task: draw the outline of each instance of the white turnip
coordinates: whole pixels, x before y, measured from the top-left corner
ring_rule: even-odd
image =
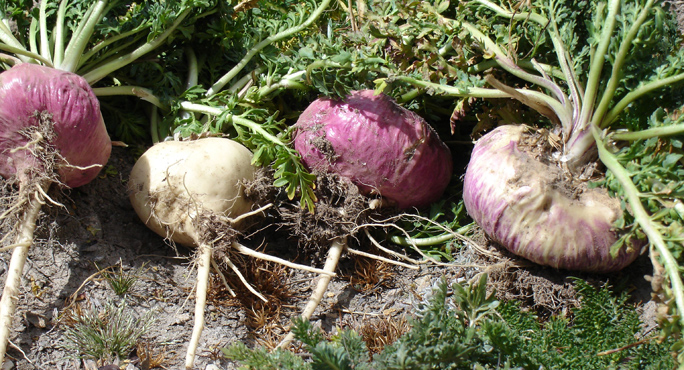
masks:
[[[186,368],[191,369],[204,323],[204,314],[207,286],[213,251],[218,243],[227,244],[237,252],[292,267],[327,275],[334,275],[321,270],[299,265],[255,251],[237,243],[235,237],[241,228],[243,219],[261,210],[253,210],[254,204],[245,197],[243,183],[254,178],[255,167],[251,164],[252,154],[247,148],[232,140],[224,138],[206,138],[192,141],[170,141],[158,143],[146,151],[135,164],[131,172],[129,184],[131,202],[140,219],[152,230],[161,236],[180,244],[198,248],[195,323],[186,358]],[[241,279],[254,294],[265,299],[249,285],[225,253],[222,259]]]

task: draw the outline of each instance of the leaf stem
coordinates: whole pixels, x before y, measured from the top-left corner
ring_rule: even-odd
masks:
[[[217,93],[228,83],[241,72],[251,59],[259,53],[262,49],[271,44],[301,31],[308,27],[320,17],[323,12],[329,5],[332,0],[323,0],[306,21],[297,26],[290,28],[268,37],[257,44],[247,52],[247,54],[228,72],[217,81],[206,93],[206,97],[211,97]]]
[[[496,13],[498,15],[510,19],[521,20],[525,21],[527,20],[531,20],[537,23],[543,27],[547,25],[548,21],[545,17],[541,15],[536,13],[531,13],[525,12],[517,13],[519,12],[514,13],[506,10],[488,0],[474,0],[477,2],[485,6]]]
[[[635,218],[648,238],[649,242],[655,247],[663,261],[665,269],[670,281],[677,311],[676,317],[681,321],[680,325],[684,325],[684,293],[684,285],[681,278],[679,266],[676,259],[668,248],[662,234],[658,231],[658,227],[649,216],[644,207],[641,201],[640,193],[632,181],[627,171],[619,162],[616,156],[609,152],[605,147],[600,130],[596,125],[591,125],[591,131],[598,148],[599,157],[608,170],[610,170],[621,185]]]
[[[644,130],[632,132],[616,132],[611,134],[609,138],[613,140],[630,141],[643,140],[655,137],[673,136],[674,135],[684,134],[684,122],[679,124],[652,128]]]
[[[143,87],[135,86],[111,86],[109,87],[100,87],[92,89],[96,96],[116,96],[125,95],[136,96],[143,100],[148,102],[165,111],[169,111],[169,107],[163,103],[161,101],[151,90]]]
[[[615,105],[606,115],[601,123],[600,127],[605,128],[615,121],[621,112],[637,99],[649,93],[654,90],[670,85],[683,81],[684,81],[684,72],[676,75],[663,79],[650,82],[638,87],[627,94],[619,101]]]
[[[82,19],[77,30],[73,35],[69,43],[66,48],[64,59],[60,65],[56,65],[55,68],[71,72],[75,72],[79,64],[79,61],[96,25],[100,20],[107,4],[107,0],[99,0],[91,6],[87,12],[88,16]]]
[[[616,91],[622,72],[624,63],[632,46],[633,41],[649,13],[654,0],[648,0],[642,9],[637,19],[633,24],[622,41],[613,63],[611,75],[601,99],[594,112],[592,123],[601,127],[607,127],[602,122]]]
[[[129,54],[122,56],[83,75],[86,80],[91,85],[100,80],[112,72],[125,66],[131,63],[147,53],[155,49],[163,43],[175,30],[182,22],[192,10],[192,8],[190,8],[181,13],[171,26],[161,34],[154,39],[141,46]]]
[[[275,144],[286,147],[288,146],[277,137],[270,133],[257,123],[251,120],[242,117],[229,114],[227,120],[248,128],[258,133]],[[220,116],[226,113],[224,108],[214,107],[184,101],[180,103],[181,108],[187,111],[216,116]]]
[[[29,60],[34,59],[42,63],[46,66],[52,67],[53,65],[51,61],[44,58],[40,55],[29,51],[22,47],[18,48],[7,44],[0,44],[0,50],[6,51],[15,54],[18,58],[24,62],[31,61]]]
[[[600,85],[601,75],[606,55],[615,27],[618,12],[621,4],[621,0],[610,0],[608,7],[608,14],[603,25],[597,48],[591,61],[586,87],[584,95],[584,100],[577,125],[572,131],[582,131],[589,124],[591,116],[594,110],[595,103]]]
[[[499,66],[498,62],[494,60],[488,59],[472,66],[468,68],[467,72],[470,74],[475,74],[483,72],[490,68]],[[567,78],[558,67],[552,66],[547,64],[539,63],[542,68],[544,72],[554,77],[564,80]],[[532,62],[528,60],[518,60],[516,63],[519,67],[529,69],[534,69],[534,66]]]
[[[126,38],[144,30],[150,27],[142,26],[135,29],[119,34],[115,36],[109,37],[96,45],[83,55],[80,59],[78,69],[82,66],[89,60],[97,53],[101,50],[107,46],[112,44],[122,39]],[[137,38],[131,42],[126,44],[126,47],[134,43],[139,38]],[[143,35],[138,36],[143,38]],[[121,49],[120,46],[117,50]]]
[[[40,53],[45,59],[52,60],[50,49],[50,44],[47,31],[47,21],[46,10],[48,1],[40,1],[39,12],[40,40]]]
[[[26,57],[29,52],[14,36],[11,31],[6,24],[6,20],[4,12],[0,12],[0,41],[3,41],[0,44],[0,48],[4,46],[23,51],[23,53],[15,53],[19,58],[23,62],[27,62],[31,59]]]

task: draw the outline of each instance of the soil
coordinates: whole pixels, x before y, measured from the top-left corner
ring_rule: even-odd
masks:
[[[146,228],[136,215],[128,201],[126,179],[135,159],[135,149],[115,147],[105,174],[88,185],[60,194],[53,194],[65,207],[47,207],[39,225],[37,242],[31,249],[24,272],[17,314],[13,323],[12,345],[2,369],[93,369],[111,363],[80,360],[64,335],[70,324],[68,317],[79,313],[73,308],[104,307],[109,302],[126,301],[129,312],[139,317],[152,310],[155,320],[142,338],[140,347],[117,365],[122,369],[183,368],[186,349],[193,325],[195,271],[192,264],[193,251],[182,247],[172,248],[165,240]],[[326,331],[333,332],[336,327],[351,327],[366,330],[371,326],[392,320],[396,323],[413,314],[417,304],[429,298],[431,290],[444,276],[449,282],[470,280],[480,272],[489,272],[492,289],[496,289],[500,298],[522,299],[527,306],[543,314],[560,313],[578,304],[568,273],[534,266],[501,252],[494,246],[483,244],[485,249],[496,253],[482,254],[482,248],[464,248],[456,257],[458,261],[468,263],[469,267],[425,265],[416,270],[393,266],[356,256],[345,256],[338,271],[312,321]],[[245,275],[270,301],[267,305],[250,294],[228,270],[223,273],[238,297],[232,298],[216,273],[212,274],[205,328],[200,341],[195,367],[199,369],[236,369],[237,365],[223,358],[220,349],[236,342],[274,346],[285,333],[291,318],[301,311],[317,280],[314,274],[280,267],[242,257],[235,262]],[[327,248],[304,248],[286,232],[275,227],[264,227],[240,241],[246,246],[301,263],[321,266]],[[646,321],[653,326],[650,286],[643,277],[650,273],[648,260],[643,256],[625,273],[608,276],[578,276],[601,285],[607,281],[626,281],[635,288],[634,299],[647,314]],[[124,297],[117,296],[99,271],[109,266],[138,278]],[[0,256],[0,283],[4,283],[10,252],[2,252]],[[159,364],[141,361],[146,349]]]

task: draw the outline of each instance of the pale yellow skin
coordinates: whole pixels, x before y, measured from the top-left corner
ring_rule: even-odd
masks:
[[[229,218],[234,218],[252,210],[253,203],[244,197],[242,182],[253,179],[255,168],[251,165],[252,153],[239,143],[225,138],[204,138],[191,141],[171,141],[158,143],[146,151],[135,164],[131,172],[129,184],[131,204],[140,218],[151,229],[162,237],[171,239],[176,243],[188,246],[197,246],[199,241],[197,225],[198,216],[210,213]]]

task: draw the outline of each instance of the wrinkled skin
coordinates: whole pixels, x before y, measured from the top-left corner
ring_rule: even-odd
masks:
[[[597,272],[610,272],[620,270],[633,262],[640,253],[643,241],[632,241],[629,248],[623,247],[615,257],[611,256],[610,249],[619,237],[612,225],[622,214],[619,201],[611,196],[603,189],[573,188],[564,183],[565,177],[557,167],[541,163],[531,156],[520,142],[524,129],[520,126],[506,125],[497,128],[480,139],[475,145],[464,179],[464,203],[469,214],[491,238],[513,253],[540,264],[563,269]]]
[[[301,114],[296,125],[295,148],[301,155],[306,166],[315,171],[335,173],[352,181],[365,194],[376,192],[393,202],[400,208],[423,207],[439,199],[449,183],[453,168],[450,151],[428,124],[420,116],[396,104],[389,96],[382,94],[376,96],[372,90],[354,91],[344,101],[322,98],[315,101]]]
[[[0,175],[7,178],[17,175],[20,181],[26,181],[26,170],[44,167],[40,159],[36,158],[27,150],[12,150],[26,145],[29,139],[19,131],[38,124],[36,113],[51,115],[53,124],[52,128],[56,136],[51,143],[64,161],[57,163],[59,178],[62,183],[71,188],[81,186],[93,180],[108,161],[111,150],[111,143],[100,110],[99,102],[86,81],[76,74],[33,64],[20,64],[0,74]]]

